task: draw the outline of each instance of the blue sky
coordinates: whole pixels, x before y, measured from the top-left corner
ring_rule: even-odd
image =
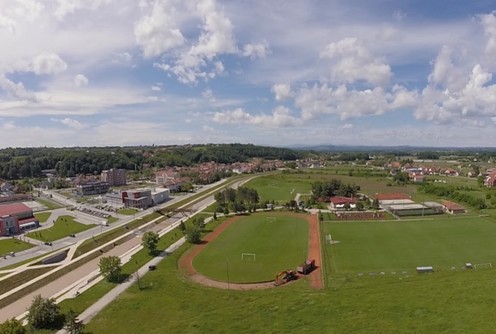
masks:
[[[0,0],[0,147],[33,146],[93,146],[240,142],[281,146],[297,144],[464,146],[495,146],[496,140],[496,32],[496,2],[492,1],[391,1],[383,0],[321,1],[253,0],[247,1],[191,0]]]

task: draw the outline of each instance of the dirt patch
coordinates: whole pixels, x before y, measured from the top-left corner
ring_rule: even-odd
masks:
[[[318,215],[314,214],[307,218],[307,220],[309,223],[309,243],[308,258],[315,260],[316,269],[311,272],[308,276],[309,282],[312,287],[316,289],[320,289],[324,287],[322,276],[322,262],[320,241],[320,237]]]
[[[212,232],[205,236],[203,244],[196,245],[189,250],[179,259],[178,264],[180,270],[192,280],[206,286],[225,289],[241,290],[264,289],[275,287],[274,282],[254,283],[230,283],[213,280],[202,275],[195,270],[192,263],[194,258],[204,249],[207,244],[213,240],[229,227],[233,223],[244,217],[242,216],[234,216],[223,223]],[[309,224],[309,253],[308,257],[315,260],[317,268],[310,273],[307,277],[310,283],[313,288],[323,288],[323,284],[321,268],[322,263],[321,259],[320,246],[319,224],[317,215],[310,215],[290,213],[274,213],[274,215],[296,216],[307,220]]]

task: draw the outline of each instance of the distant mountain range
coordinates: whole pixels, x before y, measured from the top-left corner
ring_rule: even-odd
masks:
[[[448,152],[491,152],[496,151],[496,147],[437,147],[415,146],[404,145],[398,146],[383,146],[337,145],[328,145],[324,144],[316,145],[300,145],[296,144],[296,145],[287,146],[287,148],[303,151],[330,152],[423,152],[427,151]]]

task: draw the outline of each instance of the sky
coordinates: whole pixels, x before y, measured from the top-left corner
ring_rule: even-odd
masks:
[[[411,145],[415,146],[496,147],[496,16],[496,0],[390,0],[229,0],[0,0],[0,147],[161,145],[215,143],[249,143],[274,146],[309,145]]]

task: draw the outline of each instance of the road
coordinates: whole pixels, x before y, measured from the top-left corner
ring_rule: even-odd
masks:
[[[0,309],[0,322],[23,314],[31,304],[34,296],[39,295],[45,298],[54,298],[59,294],[67,287],[75,283],[83,277],[99,268],[98,265],[100,257],[98,257],[73,270],[69,273],[51,282],[31,293],[17,300],[13,303],[4,308]],[[141,235],[136,235],[138,236],[118,245],[103,255],[107,256],[111,255],[120,256],[141,243]],[[211,205],[214,201],[214,196],[212,194],[194,204],[189,206],[193,212],[203,210],[206,206]],[[153,226],[152,230],[157,232],[172,224],[182,218],[182,215],[178,214],[159,224]],[[235,188],[248,180],[241,180],[234,183],[231,187]],[[128,217],[129,221],[137,217]],[[151,213],[143,211],[143,214]],[[54,248],[56,247],[54,242]],[[118,224],[122,225],[123,223]]]

